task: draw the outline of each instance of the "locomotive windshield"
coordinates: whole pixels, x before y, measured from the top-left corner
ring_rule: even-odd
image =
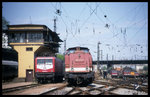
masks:
[[[87,53],[90,51],[88,49],[84,49],[81,51],[85,51],[83,52]]]
[[[66,54],[74,53],[76,50],[77,49],[72,49],[68,50]],[[80,50],[86,53],[90,52],[89,51],[89,49],[82,49]]]
[[[52,59],[37,59],[37,64],[52,64]]]
[[[45,59],[45,64],[52,64],[52,59]]]
[[[44,59],[37,59],[37,64],[44,64]]]
[[[73,50],[68,50],[66,54],[74,53],[75,51],[75,49],[71,49]]]

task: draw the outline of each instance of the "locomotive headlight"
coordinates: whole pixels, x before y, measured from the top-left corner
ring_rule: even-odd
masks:
[[[72,67],[71,70],[72,71],[75,69]]]
[[[86,67],[86,70],[88,70],[88,67]]]

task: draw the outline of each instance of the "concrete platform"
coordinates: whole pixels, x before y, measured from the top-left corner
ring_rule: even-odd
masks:
[[[16,83],[11,83],[5,84],[7,83],[3,84],[2,82],[2,89],[12,88],[15,87],[27,85],[33,84],[33,82],[20,82]]]

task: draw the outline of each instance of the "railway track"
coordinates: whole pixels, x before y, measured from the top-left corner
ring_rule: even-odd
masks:
[[[117,89],[121,91],[121,89],[130,89],[127,91],[132,91],[132,89],[135,93],[136,90],[134,90],[134,87],[122,85],[122,84],[117,85],[117,83],[113,83],[109,82],[110,83],[105,82],[101,83],[102,82],[97,82],[95,81],[94,83],[90,84],[89,85],[85,87],[81,86],[76,86],[76,87],[74,86],[70,87],[72,86],[68,86],[68,84],[66,84],[62,86],[58,87],[54,87],[47,90],[40,94],[38,95],[122,95],[118,93],[118,94],[112,91],[118,90]],[[134,92],[133,94],[135,94]]]
[[[132,91],[130,92],[131,95],[137,94],[136,95],[142,94],[140,95],[147,95],[148,93],[148,86],[140,86],[140,89],[142,90],[135,90],[136,87],[129,82],[129,83],[124,82],[120,80],[116,81],[115,79],[115,81],[113,80],[109,81],[105,80],[101,80],[97,81],[94,81],[93,83],[86,86],[69,86],[68,83],[65,83],[60,85],[50,84],[54,86],[50,87],[44,87],[48,85],[40,85],[44,88],[38,93],[34,93],[32,90],[33,93],[31,94],[38,95],[122,95],[122,90],[123,91]],[[3,89],[2,93],[4,93],[16,91],[30,88],[35,87],[34,89],[40,88],[39,89],[41,88],[39,87],[36,88],[36,86],[38,86],[41,84],[32,84],[30,85],[29,85],[18,87],[11,88],[7,89]],[[127,92],[124,94],[123,95],[128,95]],[[120,91],[120,93],[119,93],[116,91]],[[140,93],[136,92],[139,91]],[[131,92],[133,92],[135,93],[131,93]],[[145,92],[143,93],[140,92]],[[28,93],[27,91],[26,93]]]
[[[108,94],[112,94],[114,93],[110,93],[109,90],[112,90],[117,88],[115,87],[107,87],[104,85],[93,84],[89,85],[86,87],[81,87],[77,86],[77,87],[72,86],[74,87],[67,86],[67,83],[66,85],[59,87],[55,87],[48,90],[38,95],[105,95],[106,93]]]
[[[14,87],[10,88],[2,89],[2,93],[7,93],[17,91],[26,89],[38,86],[41,84],[29,84],[31,85],[26,85]]]

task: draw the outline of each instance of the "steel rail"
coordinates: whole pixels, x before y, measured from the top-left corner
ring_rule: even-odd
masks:
[[[31,85],[26,85],[14,87],[10,88],[2,89],[2,93],[5,93],[12,92],[24,89],[26,89],[38,86],[41,84],[29,84]]]

